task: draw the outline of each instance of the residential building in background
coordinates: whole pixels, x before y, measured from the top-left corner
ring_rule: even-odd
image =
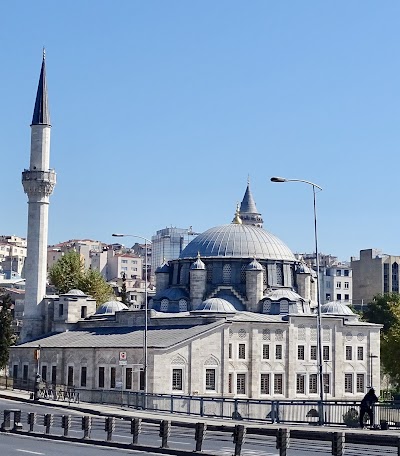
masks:
[[[91,257],[94,252],[102,252],[108,245],[100,241],[93,240],[87,239],[80,240],[74,239],[75,240],[70,240],[53,245],[49,246],[47,250],[47,267],[48,269],[54,265],[64,254],[71,251],[75,251],[80,254],[85,268],[91,267]]]
[[[25,238],[13,235],[0,235],[0,271],[4,276],[4,278],[11,279],[24,277],[24,270],[27,251],[27,243]]]
[[[337,257],[329,254],[319,253],[319,266],[320,294],[321,304],[338,301],[348,305],[353,303],[353,273],[349,262],[345,262],[339,261]],[[308,253],[296,254],[297,259],[302,259],[316,271],[316,257],[315,253]]]
[[[381,250],[375,249],[366,249],[360,251],[359,258],[351,257],[351,266],[353,270],[353,303],[358,306],[370,303],[376,295],[391,292],[399,292],[399,274],[400,256],[384,254]]]

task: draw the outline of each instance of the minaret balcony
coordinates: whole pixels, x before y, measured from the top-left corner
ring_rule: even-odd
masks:
[[[24,170],[22,174],[22,181],[25,193],[30,194],[41,194],[47,196],[51,195],[52,192],[56,183],[56,174],[54,170],[41,171],[35,170]]]

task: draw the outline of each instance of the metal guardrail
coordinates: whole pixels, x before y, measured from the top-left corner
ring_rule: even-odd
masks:
[[[352,428],[359,427],[359,419],[360,403],[356,401],[328,401],[296,400],[267,400],[241,399],[160,394],[153,394],[149,393],[145,396],[143,392],[135,392],[123,390],[104,390],[69,387],[65,385],[55,385],[43,382],[39,385],[38,398],[63,401],[78,403],[79,401],[130,407],[136,409],[197,416],[204,418],[215,418],[265,422],[282,424],[339,425],[344,425]],[[376,404],[374,408],[374,421],[371,425],[383,428],[400,428],[400,401],[388,401]],[[14,380],[0,377],[0,387],[11,389],[20,389],[33,392],[35,383],[18,379]]]
[[[95,417],[87,415],[81,417],[68,415],[23,413],[18,409],[5,409],[0,412],[3,420],[0,426],[0,432],[6,432],[67,441],[72,441],[119,448],[132,449],[165,453],[164,449],[169,448],[168,454],[193,454],[193,449],[183,450],[172,447],[177,443],[170,440],[171,427],[187,428],[184,432],[185,440],[193,439],[194,451],[200,452],[204,455],[214,455],[215,453],[205,452],[203,444],[208,431],[214,432],[227,433],[232,436],[233,456],[241,456],[242,448],[246,440],[246,436],[250,435],[266,442],[265,437],[273,437],[280,456],[285,456],[292,440],[298,440],[330,442],[332,454],[336,456],[344,456],[346,444],[356,444],[366,446],[395,447],[400,455],[400,436],[385,434],[361,433],[324,430],[320,428],[318,430],[292,429],[281,427],[247,427],[241,424],[220,426],[203,422],[193,423],[185,423],[166,420],[158,420],[160,447],[139,444],[140,436],[143,431],[142,423],[150,422],[154,425],[154,420],[148,420],[137,417],[122,418],[110,417]],[[131,434],[131,442],[127,444],[113,439],[117,424],[119,433]],[[78,425],[81,429],[81,437],[70,437],[70,431],[73,427],[75,432]],[[101,431],[105,433],[103,439],[94,439],[91,434],[95,429],[97,436]],[[154,429],[148,430],[154,443]]]

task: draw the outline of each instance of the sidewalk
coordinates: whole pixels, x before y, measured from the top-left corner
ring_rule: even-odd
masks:
[[[85,413],[102,416],[112,416],[118,418],[130,419],[135,417],[158,423],[162,420],[167,419],[176,423],[180,423],[188,425],[193,425],[198,422],[206,422],[210,425],[231,427],[237,424],[242,424],[249,428],[274,429],[282,428],[282,427],[295,430],[303,430],[319,432],[338,432],[342,431],[347,433],[380,435],[400,436],[399,430],[380,430],[358,429],[350,428],[343,426],[313,426],[301,424],[270,423],[249,421],[242,420],[240,421],[228,419],[192,416],[162,412],[138,410],[131,408],[95,403],[72,403],[44,399],[40,399],[38,404],[78,411]],[[0,398],[22,402],[32,403],[33,402],[30,398],[30,393],[24,391],[0,389]]]

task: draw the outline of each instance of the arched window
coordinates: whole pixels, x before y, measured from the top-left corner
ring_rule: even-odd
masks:
[[[240,278],[241,283],[245,283],[246,281],[246,269],[247,265],[245,264],[246,265],[242,265],[241,269]]]
[[[282,285],[284,284],[283,277],[283,265],[281,264],[276,264],[276,281],[277,285]]]
[[[161,302],[160,306],[160,310],[163,312],[167,312],[168,310],[169,304],[169,300],[167,299],[162,299]]]
[[[180,299],[179,302],[179,312],[186,312],[187,310],[187,301],[184,299]]]
[[[263,313],[269,313],[271,309],[271,301],[269,300],[265,300],[263,303]]]
[[[208,266],[207,264],[207,283],[212,283],[213,277],[213,264],[209,264]]]
[[[224,284],[230,284],[231,282],[232,269],[230,264],[227,264],[223,266],[223,280],[222,280]]]
[[[267,270],[265,265],[262,265],[263,273],[263,282],[264,286],[267,286]]]

